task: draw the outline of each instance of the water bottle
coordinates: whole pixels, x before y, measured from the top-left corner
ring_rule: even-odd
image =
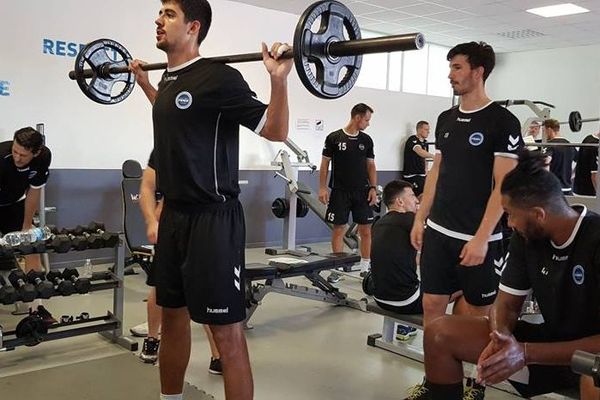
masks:
[[[86,259],[83,267],[81,277],[83,278],[87,278],[91,279],[93,274],[93,266],[90,259]]]
[[[1,240],[3,245],[16,246],[22,243],[31,243],[35,242],[39,240],[46,240],[51,237],[52,233],[48,227],[44,226],[45,227],[38,227],[32,228],[26,231],[20,231],[10,232],[3,236]]]

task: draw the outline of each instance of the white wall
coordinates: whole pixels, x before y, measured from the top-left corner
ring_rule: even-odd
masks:
[[[579,110],[584,118],[597,118],[600,114],[600,46],[596,45],[527,52],[499,54],[497,58],[497,69],[493,71],[487,86],[490,96],[495,99],[523,99],[544,101],[557,106],[550,115],[560,121],[568,121],[569,112]],[[567,125],[561,126],[561,134],[573,142],[579,142],[588,134],[599,130],[598,122],[584,124],[580,134],[571,133]],[[524,106],[515,106],[510,108],[520,119],[522,123],[529,117],[535,116]]]
[[[45,123],[48,144],[54,153],[53,168],[96,169],[119,169],[124,159],[133,158],[145,161],[152,146],[152,130],[150,106],[139,88],[121,104],[109,106],[99,105],[87,99],[80,91],[76,83],[67,78],[67,72],[73,69],[74,57],[42,54],[43,38],[83,44],[98,38],[111,38],[123,44],[134,57],[153,62],[164,61],[164,54],[154,47],[155,26],[153,22],[160,6],[160,1],[134,0],[108,0],[100,7],[76,0],[64,0],[59,3],[40,0],[7,3],[3,5],[3,22],[0,26],[0,55],[0,82],[7,80],[9,96],[0,96],[0,140],[10,140],[15,129],[40,122]],[[356,102],[364,102],[376,109],[369,132],[374,137],[378,169],[383,170],[401,170],[399,155],[403,141],[419,119],[429,120],[434,126],[438,113],[449,107],[450,99],[357,88],[343,98],[336,100],[322,100],[308,94],[293,71],[289,84],[291,116],[290,137],[309,152],[313,161],[318,164],[325,134],[344,125],[349,117],[349,110]],[[260,42],[291,41],[298,16],[221,0],[213,0],[213,25],[201,52],[206,56],[259,51]],[[241,136],[240,169],[260,169],[271,161],[281,146],[268,143],[245,130]],[[268,102],[269,90],[268,80],[262,64],[237,65],[262,101]],[[324,120],[324,132],[296,130],[296,119]],[[152,72],[151,79],[155,82],[160,78],[160,72]]]

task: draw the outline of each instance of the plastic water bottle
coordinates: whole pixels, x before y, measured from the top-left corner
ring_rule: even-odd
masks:
[[[3,245],[17,246],[22,243],[31,243],[35,242],[39,240],[45,240],[49,239],[52,235],[52,233],[48,227],[44,226],[45,227],[38,227],[32,228],[26,231],[20,231],[10,232],[3,236],[1,240]]]
[[[92,278],[93,272],[93,266],[90,259],[86,259],[83,267],[81,277],[84,278]]]

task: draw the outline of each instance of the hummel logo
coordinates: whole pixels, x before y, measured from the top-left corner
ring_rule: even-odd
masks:
[[[503,265],[504,261],[503,257],[502,257],[498,260],[494,259],[494,263],[496,267],[500,268]]]
[[[517,145],[519,142],[519,137],[517,136],[518,137],[514,137],[511,135],[510,134],[509,139],[510,143],[513,145]]]
[[[558,256],[554,254],[552,256],[552,260],[557,261],[565,261],[569,259],[569,257],[568,255],[562,256]]]
[[[240,266],[236,267],[238,268],[234,267],[234,273],[237,278],[241,277],[240,276],[241,270],[242,269],[238,267]]]
[[[165,76],[164,79],[165,82],[170,81],[174,81],[178,79],[178,76]]]
[[[466,119],[467,118],[462,118],[458,117],[457,120],[457,122],[463,122],[467,123],[471,122],[471,119],[470,118]]]

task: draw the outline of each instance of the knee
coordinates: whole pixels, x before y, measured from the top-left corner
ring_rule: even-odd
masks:
[[[213,325],[210,326],[210,331],[217,346],[220,353],[231,353],[239,350],[244,340],[244,335],[241,324],[234,324],[232,325],[225,325],[221,326]]]
[[[437,318],[430,322],[424,332],[424,347],[429,351],[438,352],[452,348],[451,342],[453,342],[454,334],[455,333],[451,325],[447,316],[444,316]]]
[[[162,308],[162,317],[163,331],[172,327],[176,328],[185,327],[189,327],[190,320],[187,308],[183,307],[179,308]]]
[[[358,232],[360,236],[363,240],[366,239],[370,239],[371,237],[371,225],[360,225],[359,228]]]

